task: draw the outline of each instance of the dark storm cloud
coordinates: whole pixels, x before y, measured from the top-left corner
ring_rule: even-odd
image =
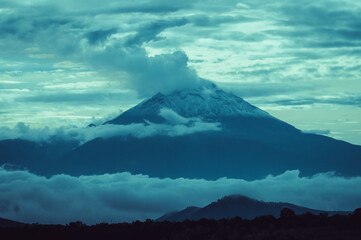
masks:
[[[347,178],[336,176],[331,173],[321,173],[311,177],[300,176],[300,172],[296,170],[286,172],[277,176],[268,176],[263,179],[251,181],[223,178],[213,181],[201,179],[184,179],[154,178],[144,175],[133,175],[129,173],[122,173],[75,177],[64,175],[57,175],[47,178],[35,175],[25,171],[10,171],[0,168],[0,210],[2,217],[24,222],[57,223],[67,223],[71,221],[79,220],[87,223],[114,222],[141,220],[148,218],[156,218],[171,211],[183,209],[188,206],[197,206],[202,207],[226,195],[240,194],[266,201],[283,201],[324,210],[353,210],[360,206],[361,196],[360,191],[355,191],[361,184],[361,177]]]
[[[120,100],[124,100],[129,97],[131,93],[128,94],[124,93],[113,93],[107,92],[109,93],[97,92],[71,93],[68,91],[63,91],[59,91],[51,93],[43,93],[35,95],[29,96],[25,96],[17,97],[16,100],[20,102],[33,102],[56,103],[82,103],[86,104],[88,102],[98,102],[104,100],[113,100],[115,101]]]
[[[135,13],[158,14],[164,14],[169,13],[176,12],[183,9],[191,8],[192,6],[192,1],[184,0],[186,1],[148,1],[138,4],[140,3],[127,4],[124,6],[120,6],[104,10],[104,13],[116,14],[123,13]]]
[[[34,14],[29,9],[23,17],[22,11],[9,13],[0,24],[5,32],[11,36],[8,42],[21,41],[29,47],[36,47],[40,52],[44,51],[53,54],[58,57],[68,57],[86,63],[96,70],[114,79],[114,75],[128,76],[126,80],[121,78],[117,79],[138,92],[140,97],[148,97],[158,92],[167,92],[177,89],[195,86],[198,82],[198,75],[194,70],[188,67],[188,57],[184,52],[178,51],[168,54],[162,54],[149,57],[142,44],[158,40],[158,35],[166,29],[184,25],[189,22],[184,18],[172,18],[166,17],[154,20],[148,24],[136,22],[132,29],[136,34],[116,39],[109,40],[110,36],[119,32],[124,33],[124,29],[116,28],[102,29],[94,27],[87,17],[71,15],[65,20],[61,22],[62,14],[58,9],[59,18],[52,17],[50,13],[41,14],[43,9],[34,9]],[[33,101],[61,101],[60,96],[43,94],[43,96],[28,97]],[[70,94],[69,101],[80,100],[81,95]],[[83,43],[85,38],[90,46]]]
[[[0,15],[0,38],[11,36],[19,39],[25,41],[29,41],[33,40],[40,31],[46,31],[50,29],[56,30],[58,28],[64,25],[71,24],[73,23],[71,19],[61,15],[61,13],[54,9],[50,8],[41,8],[39,9],[28,10],[26,9],[20,9],[19,11],[11,12],[5,12]]]
[[[273,35],[281,36],[287,39],[294,41],[295,47],[312,48],[328,48],[351,47],[356,47],[361,46],[361,30],[336,29],[324,28],[312,28],[305,30],[300,29],[284,30],[270,30],[265,32],[265,33]]]
[[[321,100],[320,102],[325,103],[337,104],[344,105],[352,105],[356,106],[361,107],[361,96],[348,96],[350,97],[333,98],[325,100]]]
[[[317,99],[311,98],[307,98],[309,99],[286,99],[273,101],[269,102],[275,104],[280,105],[290,106],[295,105],[311,105],[317,102]]]
[[[361,107],[361,96],[345,96],[343,97],[337,97],[319,98],[315,98],[309,97],[311,98],[290,99],[286,99],[271,101],[266,101],[266,103],[270,103],[280,105],[286,105],[284,106],[291,105],[310,105],[318,103],[323,104],[329,104],[344,105],[348,105],[352,106]]]
[[[323,129],[315,129],[311,130],[304,130],[301,132],[306,133],[313,134],[324,135],[328,135],[332,132],[330,130],[326,129],[327,130]]]
[[[184,25],[188,23],[188,21],[185,17],[180,19],[164,20],[160,20],[146,25],[139,28],[137,33],[126,40],[125,45],[128,46],[138,45],[139,46],[145,43],[156,40],[157,39],[157,35],[164,31],[166,29],[171,27],[175,27]]]
[[[106,12],[109,13],[117,14],[120,13],[148,13],[153,14],[166,13],[175,12],[183,8],[180,6],[162,5],[164,6],[154,6],[150,5],[148,6],[138,6],[126,7],[122,7],[114,9],[107,10]]]
[[[235,74],[244,76],[246,79],[250,77],[257,76],[264,76],[267,80],[267,77],[271,74],[279,72],[287,68],[287,66],[275,67],[269,68],[267,65],[266,67],[268,68],[261,68],[259,69],[255,68],[250,70],[240,70],[233,73]]]
[[[223,24],[230,23],[235,23],[252,22],[257,21],[260,19],[248,17],[240,15],[235,16],[231,15],[227,15],[211,16],[204,14],[197,14],[190,17],[189,16],[189,20],[195,25],[193,26],[204,27],[215,27]]]
[[[252,10],[272,11],[286,18],[269,18],[280,28],[245,34],[241,31],[209,32],[209,28],[216,28],[223,24],[263,21],[262,15],[247,16],[246,12],[235,14],[223,14],[229,11],[235,2],[230,1],[218,9],[214,8],[211,15],[200,12],[176,18],[171,18],[166,15],[157,15],[153,20],[149,17],[150,23],[143,21],[136,22],[132,28],[137,33],[109,42],[109,37],[117,33],[123,33],[130,30],[119,27],[101,28],[91,25],[87,14],[96,9],[79,12],[79,17],[73,13],[65,15],[60,9],[43,6],[38,9],[30,6],[28,11],[22,8],[17,12],[7,13],[0,19],[0,29],[4,32],[3,36],[10,35],[20,39],[35,39],[44,50],[54,52],[60,55],[69,54],[74,57],[90,63],[97,70],[105,68],[114,75],[119,70],[129,74],[129,80],[128,87],[134,87],[143,96],[148,96],[159,91],[169,91],[178,87],[191,86],[197,81],[197,74],[187,66],[186,54],[173,53],[149,58],[142,45],[163,39],[159,35],[166,29],[190,25],[194,29],[190,32],[195,36],[210,37],[216,40],[247,42],[262,42],[271,36],[277,36],[292,41],[283,46],[294,49],[276,55],[279,57],[286,54],[294,59],[277,67],[271,66],[259,69],[253,67],[247,71],[239,70],[235,73],[243,78],[262,78],[266,82],[270,75],[274,76],[288,70],[286,66],[299,64],[303,60],[323,58],[325,54],[312,51],[305,52],[302,48],[331,48],[345,46],[359,46],[360,30],[355,28],[360,17],[345,10],[336,11],[322,7],[316,7],[308,1],[304,4],[299,4],[289,1],[271,4],[248,3]],[[164,11],[173,4],[165,4],[155,1],[141,5],[133,4],[115,5],[113,9],[126,13],[147,11],[151,12]],[[90,45],[98,44],[105,45],[104,51],[93,51],[81,44],[85,37]],[[185,3],[175,4],[172,11],[176,9],[186,9],[195,8],[196,4]],[[178,63],[181,70],[175,72],[182,75],[175,80],[170,73],[177,68]],[[344,55],[345,53],[331,51],[334,56]],[[98,9],[100,15],[107,7],[102,7]],[[292,26],[292,29],[285,29],[281,26]],[[151,78],[155,81],[154,85],[149,83]],[[95,60],[99,57],[105,64]],[[183,84],[174,84],[180,80]],[[144,82],[146,87],[139,86]],[[52,36],[46,40],[44,36]],[[164,62],[168,61],[172,64],[168,65]],[[154,88],[161,87],[158,91]],[[148,87],[152,90],[145,91]],[[251,60],[256,56],[250,56]],[[142,75],[140,70],[145,71]]]
[[[266,31],[272,35],[281,36],[289,40],[294,41],[297,46],[306,47],[317,47],[321,48],[324,47],[328,48],[330,47],[361,46],[361,33],[359,26],[360,26],[361,18],[359,12],[355,9],[348,8],[341,2],[334,2],[322,1],[315,3],[307,1],[302,2],[281,1],[280,4],[273,5],[270,9],[281,14],[281,15],[287,19],[281,18],[275,22],[281,26],[290,27],[292,28],[282,28]],[[302,41],[307,43],[302,45]]]
[[[297,45],[300,45],[306,48],[348,48],[359,47],[361,46],[361,42],[351,43],[353,42],[343,41],[333,41],[325,42],[311,41],[301,42],[297,43]]]
[[[320,26],[329,27],[336,27],[340,26],[347,27],[353,27],[357,26],[361,18],[356,9],[350,9],[350,6],[347,7],[343,2],[339,1],[321,1],[317,2],[307,1],[301,1],[297,2],[291,1],[285,1],[289,4],[280,4],[278,8],[284,15],[290,17],[286,20],[282,21],[285,25],[296,26],[312,26],[316,28]]]
[[[221,33],[223,32],[212,34],[212,37],[217,40],[230,41],[228,40],[243,42],[260,42],[268,39],[266,34],[263,33],[259,33],[247,34],[237,31],[233,31],[231,32],[227,32]]]
[[[16,54],[17,59],[28,60],[29,52],[23,51],[26,49],[36,49],[36,53],[40,54],[44,53],[49,54],[53,54],[53,58],[60,58],[64,56],[70,55],[79,50],[79,45],[86,28],[90,26],[84,21],[79,19],[81,18],[70,14],[65,14],[56,8],[50,7],[40,7],[38,8],[30,6],[27,8],[21,8],[10,11],[4,11],[0,18],[0,39],[6,44],[1,47],[4,53],[9,51],[10,56]]]
[[[240,16],[223,15],[217,16],[208,16],[204,14],[193,14],[193,15],[185,17],[175,19],[159,20],[145,25],[138,28],[136,34],[128,38],[126,42],[125,41],[126,46],[138,45],[159,39],[157,36],[167,28],[176,27],[182,26],[187,24],[191,24],[196,27],[204,27],[208,28],[210,27],[215,28],[222,24],[233,23],[250,22],[258,20],[256,19]],[[254,34],[252,35],[232,36],[236,39],[246,41],[253,41],[261,39],[261,34]],[[237,32],[233,34],[237,35]]]
[[[255,83],[218,83],[221,87],[239,96],[247,98],[261,97],[281,95],[293,93],[294,94],[303,91],[311,90],[309,86],[298,84],[296,86],[292,84],[272,83],[261,83],[263,84]]]
[[[85,34],[85,35],[88,40],[90,44],[95,44],[104,42],[108,37],[117,32],[117,29],[113,28],[112,29],[104,30],[91,31]]]

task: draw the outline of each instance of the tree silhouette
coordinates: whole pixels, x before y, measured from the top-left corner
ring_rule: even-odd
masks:
[[[353,215],[359,217],[361,217],[361,208],[358,208],[354,210]]]
[[[283,208],[280,213],[280,217],[281,219],[292,218],[296,216],[295,212],[292,209],[288,208]]]
[[[291,239],[303,240],[314,239],[321,240],[340,239],[351,240],[360,239],[361,233],[361,208],[355,210],[353,214],[345,215],[335,215],[331,216],[323,215],[315,215],[308,213],[301,215],[295,215],[294,211],[288,208],[284,208],[280,213],[280,217],[278,219],[271,215],[258,217],[252,220],[243,219],[239,217],[231,219],[226,218],[218,220],[204,218],[196,221],[172,222],[168,221],[160,222],[148,219],[143,222],[137,221],[130,223],[123,223],[111,224],[105,223],[89,226],[79,221],[70,223],[66,225],[51,225],[33,224],[17,227],[0,227],[0,233],[1,239],[50,239],[54,240],[71,239],[121,239],[164,240],[168,239],[175,240],[212,240],[223,239],[227,240],[238,239],[248,239],[261,240],[282,239],[287,240]]]

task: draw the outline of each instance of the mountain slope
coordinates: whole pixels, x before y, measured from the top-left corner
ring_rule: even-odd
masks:
[[[167,95],[159,93],[147,100],[130,109],[107,123],[114,124],[127,124],[137,122],[144,122],[144,119],[156,122],[162,122],[165,120],[158,115],[161,109],[165,108],[170,109],[182,116],[186,118],[190,118],[194,117],[209,121],[216,121],[223,117],[243,116],[264,117],[271,117],[269,114],[250,104],[234,94],[225,92],[217,87],[215,84],[205,81],[202,85],[194,89],[189,89],[179,90]]]
[[[88,142],[68,153],[57,164],[50,173],[68,173],[73,175],[109,173],[123,171],[146,174],[157,177],[181,177],[215,179],[223,177],[250,179],[262,178],[269,174],[278,174],[291,169],[299,169],[303,175],[311,175],[321,172],[333,171],[346,176],[361,175],[361,147],[327,137],[313,134],[306,134],[288,124],[277,119],[230,93],[226,93],[212,84],[208,83],[198,88],[176,91],[168,95],[158,94],[123,113],[105,124],[119,124],[142,123],[148,125],[153,123],[175,125],[166,116],[162,115],[162,109],[167,109],[177,114],[177,118],[181,118],[182,126],[187,126],[189,119],[196,119],[206,122],[215,122],[220,124],[221,131],[206,131],[178,136],[156,135],[140,138],[129,136],[116,137],[103,139],[99,138]]]
[[[6,164],[8,168],[22,169],[25,168],[31,171],[39,173],[44,173],[48,172],[52,165],[61,157],[66,153],[72,150],[78,146],[78,142],[76,141],[55,140],[48,142],[44,142],[40,143],[26,140],[18,139],[9,139],[5,140],[0,140],[0,166]]]
[[[3,228],[19,227],[23,227],[27,225],[28,224],[23,223],[10,220],[2,218],[0,218],[0,229]]]
[[[157,219],[157,221],[175,221],[194,220],[198,220],[203,218],[210,219],[216,219],[240,217],[248,219],[252,219],[259,216],[272,215],[275,217],[279,217],[282,209],[287,208],[292,209],[295,213],[297,215],[303,214],[309,212],[313,214],[327,213],[331,215],[338,214],[348,214],[348,212],[339,212],[315,210],[287,203],[279,202],[266,202],[260,201],[239,195],[234,195],[225,197],[202,208],[193,207],[189,207],[181,211],[167,214]]]
[[[145,174],[155,177],[177,177],[216,179],[222,177],[241,178],[249,180],[262,178],[269,174],[277,175],[291,169],[299,169],[302,175],[311,175],[321,172],[333,171],[344,176],[361,175],[361,147],[327,137],[313,134],[306,134],[286,123],[275,118],[231,93],[225,92],[213,84],[206,82],[197,88],[176,91],[167,95],[158,94],[123,113],[116,118],[106,123],[110,127],[121,123],[124,128],[133,127],[135,123],[142,126],[138,132],[147,131],[153,127],[159,127],[159,131],[139,137],[132,135],[126,135],[95,139],[77,147],[77,142],[53,142],[40,144],[22,140],[8,140],[0,141],[0,163],[11,163],[36,173],[48,176],[61,173],[75,175],[112,173],[127,171],[137,174]],[[165,125],[167,129],[177,129],[181,134],[171,134],[162,129]],[[205,128],[203,124],[213,124],[218,128]],[[188,131],[193,127],[198,127],[198,131]],[[84,131],[90,131],[94,128],[88,128]]]

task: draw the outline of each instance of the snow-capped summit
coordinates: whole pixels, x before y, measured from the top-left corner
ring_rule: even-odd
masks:
[[[290,169],[297,169],[305,176],[311,176],[317,173],[335,171],[346,176],[357,176],[361,174],[360,165],[361,147],[338,141],[328,137],[305,133],[255,107],[233,94],[223,91],[210,82],[205,82],[192,89],[184,89],[165,94],[160,93],[130,109],[107,123],[123,125],[119,129],[130,129],[139,135],[117,135],[112,132],[110,138],[96,138],[82,145],[65,155],[58,161],[60,165],[60,172],[78,176],[82,175],[112,173],[117,172],[130,172],[134,174],[145,174],[153,177],[168,178],[193,178],[218,179],[222,177],[237,178],[252,180],[263,178],[269,174],[279,175]],[[117,125],[107,129],[117,129]]]
[[[217,87],[215,84],[204,80],[198,87],[190,89],[177,90],[167,95],[160,93],[157,94],[125,112],[123,114],[108,123],[125,123],[124,119],[129,118],[136,122],[138,117],[151,118],[158,115],[161,109],[165,108],[170,109],[182,116],[188,118],[196,117],[205,120],[212,120],[224,117],[228,117],[240,115],[258,117],[272,117],[268,113],[250,104],[241,98],[231,93],[226,92]],[[130,123],[127,120],[126,123]]]

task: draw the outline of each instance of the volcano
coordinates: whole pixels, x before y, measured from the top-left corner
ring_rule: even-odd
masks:
[[[270,118],[271,116],[266,112],[250,104],[241,98],[231,93],[228,93],[220,89],[214,84],[205,80],[199,87],[192,89],[187,89],[175,91],[170,94],[166,95],[160,93],[132,108],[107,123],[114,124],[127,124],[137,122],[144,122],[144,120],[148,120],[156,122],[164,122],[164,118],[159,116],[160,109],[170,109],[183,117],[188,118],[196,117],[208,121],[218,121],[222,118],[240,116],[259,117]]]
[[[159,93],[132,108],[104,124],[123,125],[142,123],[146,125],[159,124],[180,128],[194,127],[200,124],[213,124],[213,128],[205,128],[185,134],[155,134],[145,137],[123,136],[116,136],[109,138],[96,138],[76,148],[62,156],[50,171],[42,174],[66,173],[77,176],[87,174],[99,174],[129,171],[134,174],[144,174],[154,177],[164,177],[177,178],[181,177],[192,178],[216,179],[222,177],[239,178],[251,180],[264,177],[269,174],[277,175],[291,169],[299,169],[303,175],[311,175],[321,172],[333,172],[347,176],[361,175],[361,146],[354,145],[328,137],[314,134],[307,134],[259,109],[234,94],[223,91],[214,84],[209,82],[205,82],[196,88],[179,90],[168,94]]]
[[[274,117],[232,93],[224,91],[211,82],[203,81],[198,87],[174,91],[168,94],[159,93],[99,126],[91,126],[81,130],[86,133],[98,128],[107,128],[108,136],[102,136],[85,141],[81,145],[65,140],[41,144],[24,140],[8,140],[0,141],[1,162],[27,169],[35,173],[47,176],[55,174],[85,175],[124,172],[130,172],[134,174],[144,174],[154,177],[218,179],[222,177],[239,178],[250,180],[262,178],[270,174],[278,175],[288,170],[299,169],[302,175],[310,176],[322,172],[333,172],[345,176],[361,176],[361,147],[320,135],[306,133]],[[131,129],[141,126],[128,134],[118,134],[112,130],[116,128]]]

